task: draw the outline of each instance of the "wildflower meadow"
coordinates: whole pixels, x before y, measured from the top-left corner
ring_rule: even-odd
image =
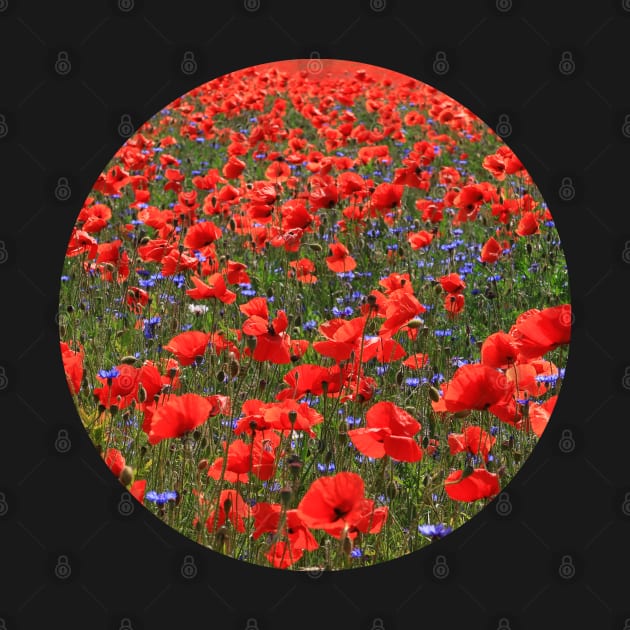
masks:
[[[69,237],[60,290],[60,347],[69,389],[84,427],[106,464],[132,496],[165,523],[198,544],[235,559],[278,569],[350,569],[387,561],[420,549],[467,522],[503,490],[532,452],[550,420],[564,376],[572,320],[566,264],[551,213],[522,163],[502,139],[465,107],[424,82],[364,64],[336,61],[334,73],[299,60],[252,67],[211,80],[172,102],[134,131],[97,178]]]

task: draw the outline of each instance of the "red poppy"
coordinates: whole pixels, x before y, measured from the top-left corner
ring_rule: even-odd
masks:
[[[458,368],[445,389],[444,402],[447,411],[454,412],[469,410],[487,410],[503,420],[514,420],[515,409],[514,404],[515,387],[513,383],[509,381],[503,372],[484,364],[467,364]]]
[[[464,295],[460,294],[447,294],[444,299],[444,306],[446,311],[451,315],[457,314],[461,312],[464,308],[465,303],[465,299]]]
[[[413,294],[400,290],[390,294],[385,310],[385,320],[382,324],[378,332],[379,335],[385,338],[391,337],[395,334],[405,325],[420,314],[426,311],[425,307],[421,304]]]
[[[261,413],[267,426],[277,430],[285,432],[296,431],[306,431],[311,438],[316,436],[312,427],[323,422],[324,420],[323,416],[305,402],[299,402],[295,400],[287,398],[277,402],[267,404]]]
[[[528,236],[540,233],[538,221],[536,217],[533,212],[529,211],[524,213],[517,226],[516,233],[520,236]]]
[[[467,502],[472,502],[481,499],[493,497],[499,492],[500,488],[497,474],[489,472],[484,468],[477,468],[467,475],[461,470],[457,470],[448,475],[444,483],[445,491],[450,498],[458,501]]]
[[[341,242],[336,242],[329,245],[331,255],[325,258],[328,268],[332,271],[338,273],[350,271],[356,268],[356,260],[349,254],[349,250]]]
[[[481,363],[485,364],[491,367],[496,368],[505,369],[516,362],[518,355],[518,346],[514,337],[503,332],[499,331],[488,336],[482,344],[481,349]]]
[[[369,457],[378,458],[388,455],[398,461],[416,462],[422,458],[422,451],[413,437],[421,428],[420,423],[407,412],[393,403],[386,401],[380,401],[371,407],[366,414],[366,427],[355,429],[348,431],[348,436],[356,448],[363,454]]]
[[[210,333],[206,333],[199,331],[187,331],[172,338],[163,348],[168,351],[174,354],[181,365],[186,366],[191,365],[205,354],[207,347],[211,337]]]
[[[276,396],[276,400],[283,400],[287,398],[291,398],[297,400],[308,394],[318,396],[323,394],[324,386],[326,382],[326,388],[328,393],[339,391],[341,379],[339,374],[336,379],[332,372],[332,370],[322,366],[311,364],[302,364],[292,369],[284,375],[283,380],[289,387],[279,392]]]
[[[569,343],[571,334],[572,316],[570,303],[552,307],[541,310],[532,309],[521,314],[509,333],[516,339],[520,354],[525,358],[537,358],[558,347]]]
[[[483,246],[481,251],[480,258],[482,262],[487,263],[495,263],[498,259],[502,253],[503,249],[499,243],[494,237],[490,237]]]
[[[227,520],[231,521],[238,533],[245,533],[245,527],[243,519],[251,516],[251,511],[249,506],[238,492],[233,489],[227,489],[221,491],[218,502],[218,508],[212,511],[206,521],[206,527],[209,533],[215,532],[225,524]]]
[[[300,282],[310,284],[317,282],[317,276],[313,273],[315,270],[315,264],[310,260],[306,258],[299,259],[301,260],[290,261],[289,265],[291,269],[288,271],[289,277],[293,276]]]
[[[228,179],[234,179],[240,176],[246,167],[246,163],[238,158],[234,155],[232,155],[224,166],[222,170],[222,174]]]
[[[528,408],[528,423],[534,433],[540,438],[545,430],[549,421],[557,400],[557,395],[554,395],[541,404],[530,401]]]
[[[146,428],[149,444],[154,445],[164,439],[179,437],[207,421],[210,416],[213,404],[208,398],[192,393],[187,393],[180,396],[170,395],[166,401],[156,407],[150,416],[150,420]]]
[[[129,489],[130,494],[139,502],[144,505],[144,497],[146,489],[147,482],[146,478],[142,480],[137,480],[132,483]]]
[[[114,448],[109,448],[106,453],[104,459],[105,463],[113,474],[117,477],[119,477],[126,463],[125,459],[123,455],[118,449]]]
[[[213,243],[220,238],[222,233],[220,228],[210,221],[199,221],[191,226],[186,233],[184,240],[184,246],[194,250],[202,250],[209,245]]]
[[[209,276],[205,284],[198,276],[192,276],[191,279],[196,288],[185,291],[185,293],[195,300],[214,298],[219,300],[224,303],[229,304],[234,302],[237,296],[234,292],[227,290],[224,278],[220,273],[215,273]]]
[[[285,182],[289,177],[291,173],[290,167],[286,162],[278,160],[274,160],[267,168],[265,171],[265,177],[269,180],[277,182]]]
[[[332,476],[318,478],[311,484],[298,506],[297,511],[304,524],[313,529],[322,529],[336,538],[341,538],[343,532],[349,533],[349,529],[361,526],[361,531],[374,533],[374,516],[373,502],[364,498],[364,482],[359,474],[351,472],[342,472]],[[383,509],[379,514],[379,530],[382,525],[384,518]]]
[[[265,557],[275,568],[284,569],[294,564],[302,557],[304,552],[300,549],[293,548],[290,544],[282,540],[280,540],[273,543],[265,554]]]
[[[443,290],[449,293],[455,294],[460,293],[466,288],[466,284],[462,278],[456,273],[452,273],[441,277],[438,280]]]
[[[319,330],[327,339],[327,341],[319,341],[313,343],[313,349],[320,354],[334,359],[338,362],[346,360],[349,358],[353,351],[358,350],[357,344],[365,329],[367,317],[362,316],[350,320],[334,319],[324,323],[319,326]]]
[[[473,455],[481,454],[484,460],[487,460],[490,450],[497,439],[478,426],[473,425],[465,428],[462,433],[450,433],[447,438],[451,455],[454,455],[461,452],[467,452]]]
[[[83,370],[84,352],[83,347],[79,345],[79,349],[75,351],[70,348],[67,342],[60,342],[60,346],[64,370],[68,386],[72,395],[78,395],[83,377]]]
[[[288,325],[288,320],[284,310],[278,310],[276,317],[270,323],[266,299],[257,296],[245,304],[239,306],[240,311],[249,316],[242,326],[243,333],[256,338],[256,344],[253,354],[254,360],[263,362],[268,361],[275,364],[285,364],[291,362],[290,337],[284,332]]]
[[[413,250],[417,250],[429,246],[433,239],[433,233],[423,230],[416,232],[410,232],[407,237],[407,240]]]
[[[420,353],[416,353],[411,355],[406,359],[401,364],[412,369],[420,369],[426,366],[428,362],[429,358],[427,354]]]
[[[127,289],[126,302],[132,312],[136,314],[141,314],[149,301],[149,295],[146,290],[134,286]]]
[[[394,184],[385,182],[378,185],[372,194],[371,199],[371,206],[380,211],[389,210],[399,205],[404,191],[404,186],[401,184]]]

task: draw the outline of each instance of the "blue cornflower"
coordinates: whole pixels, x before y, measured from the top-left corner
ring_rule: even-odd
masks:
[[[444,524],[428,524],[424,525],[418,525],[418,531],[423,535],[429,537],[434,540],[440,539],[451,533],[453,531],[452,527],[448,526]]]
[[[152,339],[155,334],[155,327],[160,323],[161,319],[158,315],[149,319],[143,319],[144,328],[143,329],[143,334],[146,339]]]
[[[115,378],[120,374],[119,370],[115,367],[114,367],[109,370],[101,370],[98,372],[98,376],[105,379],[111,379]]]
[[[256,291],[252,289],[252,285],[249,283],[239,283],[239,287],[241,287],[241,293],[243,296],[247,296],[247,297],[256,295]]]
[[[355,425],[360,424],[360,423],[362,419],[359,417],[347,416],[345,420],[350,425]]]
[[[355,547],[350,551],[350,556],[353,558],[358,558],[362,557],[363,553],[361,549],[359,547]]]
[[[409,377],[405,379],[405,384],[410,387],[418,387],[420,384],[420,378],[418,377]]]
[[[499,426],[491,426],[489,431],[491,436],[496,436],[498,433]]]
[[[436,337],[442,337],[451,336],[452,334],[452,330],[450,329],[446,329],[442,330],[437,328],[434,332],[434,333]]]
[[[163,505],[169,501],[175,501],[178,495],[176,491],[167,491],[159,493],[153,490],[145,493],[145,499],[152,502],[156,503],[158,505]]]
[[[317,464],[317,469],[321,472],[331,472],[335,470],[335,463],[331,462],[327,465],[320,463]]]
[[[317,329],[318,323],[314,320],[309,320],[305,322],[302,325],[303,330],[307,331],[311,331]]]

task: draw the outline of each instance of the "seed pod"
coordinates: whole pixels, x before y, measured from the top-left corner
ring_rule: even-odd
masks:
[[[123,468],[119,476],[119,480],[124,486],[128,486],[133,480],[133,469],[129,466],[125,465]]]

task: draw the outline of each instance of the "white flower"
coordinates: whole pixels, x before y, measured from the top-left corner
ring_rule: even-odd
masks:
[[[190,304],[189,306],[188,304],[188,309],[192,314],[199,315],[204,314],[209,310],[208,306],[199,304]]]

